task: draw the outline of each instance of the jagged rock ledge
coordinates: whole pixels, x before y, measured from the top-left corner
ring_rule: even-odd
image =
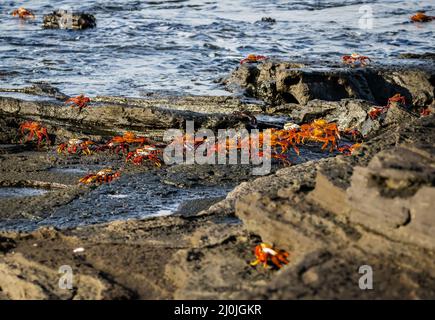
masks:
[[[406,97],[408,103],[415,107],[424,107],[432,104],[434,100],[435,72],[435,67],[430,63],[387,67],[376,65],[363,68],[345,68],[339,65],[326,65],[313,63],[278,61],[272,59],[263,63],[243,64],[221,81],[230,90],[244,89],[248,95],[262,100],[271,105],[295,104],[304,105],[313,100],[338,101],[345,99],[361,99],[377,105],[385,105],[388,98],[399,92]]]

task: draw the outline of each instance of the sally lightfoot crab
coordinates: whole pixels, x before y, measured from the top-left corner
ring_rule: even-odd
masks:
[[[340,137],[339,131],[336,123],[330,123],[323,119],[318,119],[309,124],[304,124],[300,126],[300,130],[298,134],[303,143],[305,139],[313,141],[323,143],[322,150],[325,150],[330,144],[330,153],[337,147],[337,141]]]
[[[78,150],[79,151],[86,155],[90,155],[92,153],[89,147],[95,143],[91,141],[83,139],[69,139],[68,142],[60,144],[57,149],[58,154],[64,153],[67,152],[70,154],[76,154]]]
[[[343,154],[348,156],[352,155],[355,151],[361,147],[361,143],[357,143],[353,144],[345,144],[337,148],[337,151]]]
[[[406,103],[406,98],[399,93],[396,94],[388,99],[387,108],[391,107],[393,103],[401,103],[399,104],[405,105]]]
[[[249,54],[248,56],[240,61],[240,64],[249,63],[254,63],[266,60],[268,59],[268,57],[261,55]]]
[[[135,144],[139,146],[140,147],[144,145],[144,144],[148,142],[148,138],[144,137],[137,136],[132,132],[127,132],[122,136],[116,136],[111,139],[108,143],[101,147],[100,146],[100,151],[104,151],[108,149],[112,151],[117,154],[121,152],[124,154],[129,152],[130,145]]]
[[[39,148],[41,144],[45,141],[45,143],[49,146],[51,142],[48,133],[47,129],[40,124],[40,123],[32,121],[27,121],[23,123],[19,126],[19,131],[22,135],[26,136],[24,141],[22,141],[23,143],[31,141],[36,137],[37,139],[37,144]]]
[[[355,66],[358,64],[359,64],[362,66],[366,66],[371,60],[369,57],[360,55],[356,53],[352,53],[351,55],[344,55],[342,58],[343,63],[348,65]]]
[[[17,17],[24,20],[29,18],[34,19],[35,17],[35,15],[29,10],[22,7],[20,7],[12,12],[12,16]]]
[[[404,105],[406,104],[406,100],[404,96],[400,96],[402,95],[398,93],[388,99],[387,106],[381,107],[373,107],[368,113],[369,117],[373,120],[384,114],[395,104]]]
[[[416,14],[411,17],[411,21],[414,22],[429,22],[433,20],[435,20],[435,16],[429,16],[427,15],[423,12],[417,12]]]
[[[127,162],[131,161],[133,164],[138,165],[142,164],[144,160],[149,160],[155,165],[158,167],[162,166],[161,165],[161,161],[159,157],[158,156],[160,152],[160,150],[153,146],[147,145],[137,149],[133,152],[129,152],[126,158],[126,162]]]
[[[82,93],[81,95],[71,98],[67,99],[65,102],[65,104],[71,104],[71,107],[75,107],[74,106],[78,107],[79,111],[79,112],[86,107],[91,102],[90,98],[85,96]]]
[[[256,257],[256,260],[250,263],[252,267],[262,262],[264,268],[267,268],[271,264],[279,269],[282,268],[282,264],[288,264],[289,261],[287,259],[289,255],[286,251],[277,249],[272,246],[272,245],[264,243],[260,243],[262,244],[255,246],[254,253]]]
[[[87,175],[79,180],[80,183],[84,184],[88,184],[97,183],[95,184],[109,183],[115,179],[119,177],[120,177],[121,173],[120,171],[116,171],[116,172],[111,169],[102,169],[96,173],[92,173]]]

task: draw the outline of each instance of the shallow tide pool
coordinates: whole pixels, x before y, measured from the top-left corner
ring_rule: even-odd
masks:
[[[40,189],[36,188],[22,187],[0,187],[0,199],[9,198],[24,197],[35,196],[39,196],[44,194],[48,192],[48,190]]]

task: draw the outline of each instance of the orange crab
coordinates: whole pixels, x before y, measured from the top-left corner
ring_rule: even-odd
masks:
[[[161,161],[158,155],[161,151],[154,146],[148,145],[146,145],[141,148],[136,149],[134,152],[129,152],[126,158],[126,162],[131,161],[133,164],[138,165],[142,164],[145,159],[149,160],[155,165],[158,167],[162,166],[161,165]]]
[[[82,93],[81,95],[71,98],[67,99],[65,102],[65,104],[71,104],[71,107],[77,106],[79,110],[79,112],[84,108],[91,102],[90,98],[85,96]]]
[[[429,22],[433,20],[435,20],[435,17],[433,16],[429,16],[422,12],[417,12],[415,15],[411,16],[411,21],[414,22]]]
[[[264,243],[260,243],[262,244],[256,246],[254,251],[256,258],[256,260],[250,263],[251,266],[255,266],[260,263],[263,263],[263,267],[266,268],[272,263],[272,265],[279,269],[282,268],[282,264],[288,264],[289,262],[287,259],[289,255],[286,251],[277,249],[272,246],[272,245]]]
[[[75,154],[79,149],[83,154],[87,155],[91,155],[91,151],[89,147],[95,143],[89,140],[79,139],[70,139],[68,142],[60,144],[57,149],[58,154],[64,153],[66,151],[70,154]]]
[[[377,118],[382,114],[386,113],[392,106],[393,108],[393,103],[395,104],[399,103],[404,105],[406,104],[406,100],[404,96],[400,96],[402,95],[398,93],[388,99],[387,106],[381,107],[373,107],[368,113],[369,117],[373,120]]]
[[[337,125],[334,123],[330,123],[323,119],[318,119],[309,124],[305,124],[301,125],[300,130],[298,134],[303,143],[307,139],[312,141],[323,142],[322,150],[326,149],[329,144],[331,144],[330,149],[331,153],[337,145],[337,141],[340,137],[339,131]]]
[[[21,19],[25,19],[29,18],[34,19],[35,17],[35,15],[29,10],[22,7],[20,7],[12,12],[12,16],[16,17],[16,16]]]
[[[297,146],[301,141],[298,130],[298,128],[291,128],[293,129],[276,130],[272,130],[271,141],[271,145],[274,146],[280,146],[281,148],[281,153],[285,153],[290,147],[294,150],[296,154],[300,155],[300,151]]]
[[[96,184],[109,183],[120,176],[122,172],[118,171],[115,172],[111,169],[102,169],[96,173],[92,173],[87,175],[79,180],[80,183],[87,184],[98,183]]]
[[[139,137],[134,134],[135,133],[130,132],[126,132],[123,136],[116,136],[111,139],[103,148],[103,149],[108,148],[112,150],[116,153],[118,153],[122,150],[122,153],[128,153],[130,145],[131,144],[139,144],[137,145],[142,146],[149,141],[146,137]]]
[[[20,125],[19,130],[22,135],[27,135],[25,142],[27,142],[31,141],[35,137],[37,138],[37,142],[38,148],[45,139],[46,145],[50,145],[51,142],[46,128],[41,126],[41,124],[37,122],[31,121],[26,121]]]
[[[373,107],[368,113],[369,116],[371,120],[373,120],[377,118],[383,113],[387,110],[386,109],[385,107]]]
[[[342,58],[343,63],[349,65],[354,66],[358,63],[362,66],[366,66],[371,60],[369,57],[360,55],[356,53],[352,53],[351,55],[344,55]]]
[[[346,144],[342,146],[337,148],[337,149],[339,152],[349,156],[353,154],[353,152],[360,148],[361,146],[361,144],[360,143],[356,143],[354,144]]]
[[[267,60],[268,58],[268,57],[261,55],[249,54],[248,56],[240,61],[240,64],[249,63],[255,63],[261,61]]]
[[[392,97],[388,99],[387,108],[391,107],[392,105],[392,103],[400,103],[404,105],[406,104],[406,98],[399,93],[397,93]]]

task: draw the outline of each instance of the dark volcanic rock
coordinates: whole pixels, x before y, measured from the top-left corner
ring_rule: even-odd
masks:
[[[18,93],[22,93],[31,95],[54,98],[60,100],[65,100],[69,97],[64,94],[57,88],[52,86],[49,83],[41,82],[39,83],[35,83],[28,87],[20,88],[0,88],[0,92]]]
[[[431,53],[429,52],[427,53],[420,54],[408,53],[400,54],[398,57],[401,59],[412,59],[431,60],[435,60],[435,53]]]
[[[96,28],[96,18],[91,14],[76,12],[70,12],[66,10],[57,10],[52,13],[44,16],[43,27],[49,29],[81,29]]]
[[[227,78],[222,81],[230,90],[236,87],[243,87],[248,95],[261,99],[272,105],[279,105],[285,103],[293,103],[305,105],[310,101],[315,99],[329,101],[337,101],[348,98],[366,100],[379,105],[386,105],[388,98],[397,93],[404,95],[409,103],[415,106],[429,106],[434,99],[434,88],[435,68],[430,66],[420,67],[410,67],[382,68],[378,67],[356,68],[332,68],[322,69],[312,65],[298,63],[269,60],[263,63],[253,64],[246,63],[240,66]]]

